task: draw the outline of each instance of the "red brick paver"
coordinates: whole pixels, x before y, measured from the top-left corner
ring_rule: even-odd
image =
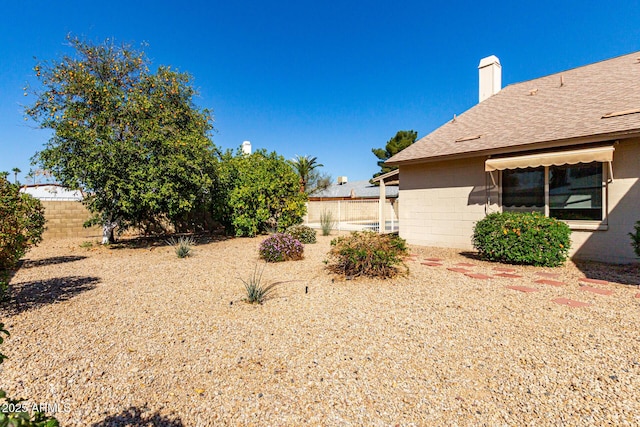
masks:
[[[535,280],[535,283],[537,283],[549,285],[558,287],[563,286],[566,284],[564,283],[559,281],[547,279],[538,279],[540,280]]]
[[[565,298],[557,298],[552,300],[552,302],[562,305],[566,305],[570,307],[586,307],[591,305],[591,304],[578,301]]]
[[[438,262],[440,262],[444,260],[440,258],[431,257],[433,258],[425,258],[425,261]]]
[[[559,276],[561,274],[557,273],[541,272],[536,272],[535,275],[546,277],[554,278]]]
[[[515,272],[516,270],[512,268],[509,268],[497,267],[493,269],[493,270],[502,272],[507,273]]]
[[[503,273],[495,274],[493,275],[497,277],[508,278],[522,278],[522,276],[515,274],[505,272]]]
[[[527,293],[530,292],[535,292],[539,291],[539,289],[522,286],[507,286],[508,289],[511,289]]]
[[[609,283],[608,281],[596,279],[584,278],[582,278],[578,281],[585,282],[595,284],[600,284],[605,285]]]
[[[640,293],[639,293],[635,295],[635,298],[640,298]]]
[[[471,273],[471,270],[465,269],[466,268],[461,268],[449,267],[451,268],[447,268],[447,270],[455,272],[464,273]]]
[[[465,273],[466,276],[477,279],[486,280],[491,278],[492,277],[483,274],[475,273]]]
[[[601,295],[609,295],[613,294],[613,291],[590,287],[588,286],[580,286],[581,290]]]
[[[433,267],[438,266],[442,266],[442,264],[438,262],[421,262],[422,265],[430,266]]]

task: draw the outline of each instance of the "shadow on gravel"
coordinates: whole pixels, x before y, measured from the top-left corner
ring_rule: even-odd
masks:
[[[580,261],[576,260],[574,262],[577,268],[584,273],[587,278],[603,280],[628,285],[640,286],[640,263],[628,264],[609,264],[590,261]]]
[[[102,421],[98,423],[93,424],[92,427],[130,426],[157,427],[183,427],[184,425],[180,419],[181,418],[172,419],[161,415],[157,412],[150,414],[145,408],[141,409],[137,407],[130,407],[119,414],[109,416]]]
[[[81,293],[95,288],[95,285],[101,280],[97,277],[70,276],[39,281],[24,282],[11,285],[9,301],[3,303],[4,307],[4,311],[11,315],[17,314],[49,304],[61,301],[66,301]]]
[[[110,250],[131,249],[146,249],[151,250],[157,247],[170,246],[169,240],[173,237],[177,239],[182,236],[188,236],[192,237],[197,245],[207,244],[217,242],[225,241],[233,238],[233,237],[220,234],[209,235],[181,234],[168,234],[164,236],[142,236],[130,238],[123,238],[114,243],[112,243],[107,246]]]
[[[27,269],[37,267],[51,265],[60,264],[82,260],[88,258],[85,256],[58,256],[56,257],[45,258],[37,260],[32,260],[28,259],[24,260],[19,263],[19,268]]]

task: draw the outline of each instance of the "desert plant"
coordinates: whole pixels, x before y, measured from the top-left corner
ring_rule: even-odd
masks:
[[[570,246],[570,237],[571,231],[567,224],[559,220],[547,217],[539,213],[523,213],[505,212],[503,213],[492,213],[476,223],[472,240],[475,248],[484,259],[514,264],[521,264],[552,267],[562,265],[566,260]]]
[[[325,209],[321,214],[320,219],[320,223],[323,237],[330,235],[331,231],[335,226],[336,222],[333,217],[333,213],[329,210]]]
[[[190,236],[182,236],[177,239],[174,237],[168,240],[168,244],[174,247],[175,252],[178,258],[186,258],[192,254],[192,248],[195,244],[195,240]]]
[[[635,253],[639,258],[640,256],[640,221],[637,221],[635,225],[635,233],[629,233],[630,238],[631,237],[632,242],[632,246],[634,249]]]
[[[59,423],[56,418],[45,415],[43,412],[35,411],[31,413],[24,411],[28,406],[20,404],[26,399],[13,399],[7,396],[6,392],[0,388],[0,418],[0,426],[43,427],[58,427]],[[0,322],[0,345],[4,342],[3,335],[9,336],[9,332],[4,328],[4,324]],[[0,352],[0,365],[7,357]]]
[[[316,231],[308,226],[302,225],[295,225],[286,229],[285,233],[290,235],[304,244],[311,244],[316,243]]]
[[[348,277],[355,277],[362,276],[371,277],[390,278],[396,276],[400,271],[399,266],[404,267],[404,271],[409,272],[402,258],[407,255],[406,241],[394,234],[380,234],[369,231],[363,232],[353,232],[349,235],[336,238],[331,241],[331,249],[329,253],[329,259],[328,268],[335,273],[342,274]]]
[[[246,295],[245,301],[252,304],[261,304],[272,296],[277,286],[283,282],[276,282],[265,285],[262,282],[262,275],[264,271],[264,267],[261,269],[256,265],[253,273],[247,280],[241,279],[245,287]]]
[[[275,233],[267,238],[260,244],[259,251],[260,258],[261,258],[268,262],[277,262],[291,260],[298,260],[303,258],[304,246],[300,241],[288,234],[282,233]]]

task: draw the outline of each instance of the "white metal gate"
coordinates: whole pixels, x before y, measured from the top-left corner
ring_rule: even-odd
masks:
[[[366,230],[380,232],[380,204],[379,200],[341,200],[319,201],[311,201],[307,203],[307,214],[305,218],[305,224],[311,227],[320,229],[322,220],[329,217],[333,221],[333,225],[332,229],[340,231],[361,231]],[[398,231],[398,199],[393,200],[386,200],[384,208],[384,223],[382,232],[389,233]]]

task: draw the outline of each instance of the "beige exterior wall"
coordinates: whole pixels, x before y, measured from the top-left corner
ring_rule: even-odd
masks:
[[[583,231],[573,230],[572,235],[572,256],[576,259],[594,260],[615,263],[627,263],[637,261],[628,233],[633,232],[635,222],[640,220],[640,139],[621,140],[615,147],[613,166],[613,182],[609,182],[607,194],[608,207],[607,230],[593,231]]]
[[[484,158],[400,166],[400,205],[399,214],[400,234],[408,243],[427,246],[452,247],[464,249],[472,249],[471,238],[475,222],[484,217],[488,192],[492,201],[498,201],[498,192],[484,172]],[[494,211],[499,210],[496,203],[488,207]]]
[[[399,213],[400,233],[410,244],[468,249],[472,249],[471,239],[475,222],[481,219],[488,213],[500,211],[498,190],[484,171],[485,157],[468,159],[400,166],[400,209]],[[640,139],[622,140],[616,147],[613,165],[614,181],[608,184],[607,194],[608,208],[607,229],[595,231],[573,230],[572,235],[572,245],[571,256],[575,258],[620,263],[638,261],[631,246],[628,233],[633,231],[635,222],[640,220]],[[491,205],[485,206],[487,190],[484,184],[488,184]]]
[[[43,239],[66,238],[83,238],[92,239],[101,237],[101,231],[99,227],[84,228],[83,223],[90,218],[90,213],[79,201],[41,201],[45,209],[46,229],[43,235]]]

